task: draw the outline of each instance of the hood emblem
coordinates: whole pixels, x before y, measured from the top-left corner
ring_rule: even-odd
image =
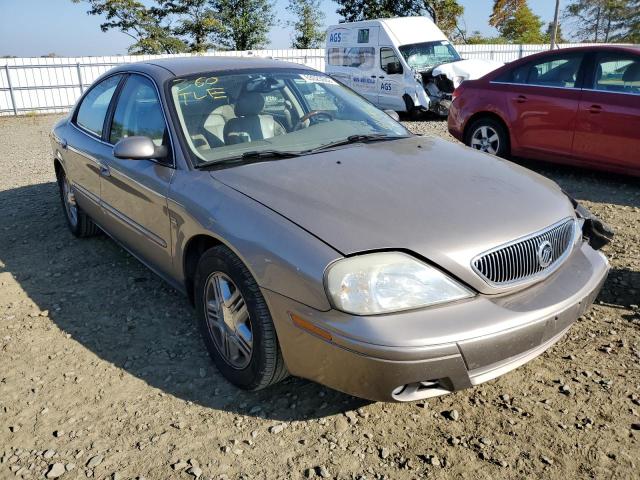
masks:
[[[551,263],[553,259],[553,249],[551,243],[548,241],[542,241],[538,247],[537,252],[537,257],[540,267],[544,268],[548,267]]]

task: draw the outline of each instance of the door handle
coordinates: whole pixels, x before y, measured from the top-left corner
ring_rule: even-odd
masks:
[[[104,177],[109,177],[110,175],[110,170],[108,166],[104,165],[100,165],[100,175]]]
[[[601,112],[602,111],[602,107],[603,106],[594,104],[589,107],[589,112],[593,114],[597,114]]]
[[[371,78],[377,78],[377,76],[375,75],[371,75]]]
[[[519,103],[525,103],[527,101],[527,97],[524,95],[518,95],[515,99],[516,102]]]
[[[384,76],[379,76],[378,78],[382,79],[386,78]]]

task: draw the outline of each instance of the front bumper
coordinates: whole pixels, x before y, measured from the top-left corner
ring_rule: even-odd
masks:
[[[268,290],[262,290],[273,317],[285,361],[290,372],[352,395],[378,401],[409,401],[436,396],[476,385],[501,375],[538,356],[561,338],[571,325],[593,302],[606,278],[609,268],[606,258],[584,243],[568,257],[563,266],[542,282],[517,293],[497,296],[479,295],[470,300],[398,314],[366,317],[353,316],[336,311],[320,312]],[[332,335],[330,341],[295,325],[290,314],[300,317]]]

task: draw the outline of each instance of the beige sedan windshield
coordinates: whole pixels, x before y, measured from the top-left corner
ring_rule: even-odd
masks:
[[[172,81],[171,94],[183,132],[195,163],[214,162],[251,152],[271,151],[299,153],[334,143],[355,135],[407,136],[408,132],[398,123],[364,99],[324,74],[314,71],[284,70],[250,71],[232,74],[205,73]]]

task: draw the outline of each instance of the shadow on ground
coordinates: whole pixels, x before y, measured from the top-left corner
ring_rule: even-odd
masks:
[[[611,268],[608,279],[599,296],[599,300],[608,306],[632,310],[636,310],[635,318],[633,314],[623,317],[630,319],[639,318],[640,310],[637,305],[640,305],[640,272],[624,268]]]
[[[56,183],[51,183],[22,187],[0,192],[0,272],[9,272],[40,310],[49,310],[49,316],[58,327],[99,357],[165,393],[211,408],[247,415],[288,421],[323,417],[364,406],[365,402],[301,379],[291,378],[269,389],[257,392],[244,392],[228,384],[220,375],[212,364],[197,330],[193,311],[186,298],[166,284],[107,237],[103,235],[88,239],[75,239],[67,229],[59,201]]]

